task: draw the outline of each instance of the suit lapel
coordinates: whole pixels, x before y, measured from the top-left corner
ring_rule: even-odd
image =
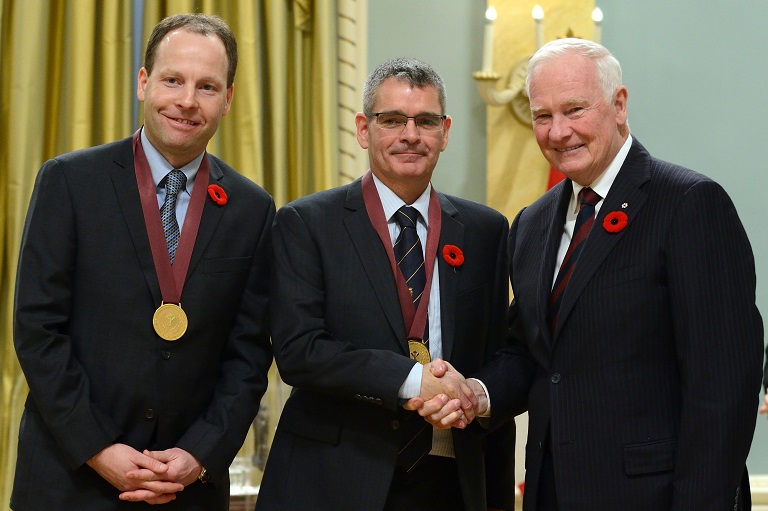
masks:
[[[214,235],[225,212],[228,206],[226,205],[220,206],[214,202],[206,192],[204,205],[199,227],[187,273],[187,280],[202,259],[211,240]],[[238,198],[235,192],[224,184],[224,174],[218,162],[210,155],[208,155],[209,165],[209,177],[206,187],[210,184],[217,184],[222,187],[227,195],[227,204],[233,207]]]
[[[540,250],[544,255],[540,272],[538,295],[538,327],[546,341],[547,357],[550,353],[553,346],[552,333],[547,322],[549,298],[556,269],[557,255],[561,241],[566,214],[573,189],[570,180],[566,179],[555,187],[551,200],[544,206],[543,213],[540,217],[541,221],[540,228],[542,244]]]
[[[161,296],[147,231],[133,162],[132,139],[128,138],[118,145],[111,162],[110,175],[117,199],[133,243],[138,261],[154,301],[159,305],[161,301]]]
[[[344,219],[344,223],[360,262],[370,281],[380,305],[393,330],[394,334],[402,348],[404,354],[408,354],[407,337],[394,278],[389,259],[380,239],[371,222],[363,201],[361,181],[357,180],[349,186],[345,203],[346,213]]]
[[[611,251],[626,233],[626,229],[616,233],[610,233],[603,228],[603,220],[611,212],[622,211],[628,215],[628,228],[631,228],[632,222],[644,205],[648,196],[640,187],[650,179],[650,162],[649,155],[639,143],[635,140],[601,207],[562,298],[558,322],[555,333],[555,339],[563,324],[586,286]]]
[[[445,195],[438,193],[442,211],[442,224],[437,253],[437,261],[440,290],[440,316],[443,359],[450,360],[454,343],[456,310],[457,306],[458,285],[460,273],[448,264],[442,256],[442,248],[447,244],[454,245],[460,248],[464,247],[464,225],[458,220],[458,212],[455,207]]]

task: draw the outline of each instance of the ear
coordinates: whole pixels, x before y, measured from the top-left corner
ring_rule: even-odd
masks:
[[[451,116],[447,116],[445,120],[444,119],[442,142],[440,152],[444,151],[447,147],[449,139],[449,132],[452,122]]]
[[[223,111],[222,116],[226,116],[230,110],[233,97],[234,89],[234,83],[232,86],[227,89],[226,99],[226,103]]]
[[[368,117],[362,112],[358,112],[355,117],[356,130],[357,138],[359,145],[364,149],[368,149],[369,145],[369,138],[368,140],[370,126]]]
[[[628,92],[626,88],[622,86],[615,92],[613,103],[616,113],[616,122],[618,126],[622,126],[626,124],[628,115],[627,108]]]
[[[137,82],[137,97],[140,102],[143,102],[145,98],[145,94],[146,86],[148,79],[148,75],[147,70],[142,66],[138,73]]]

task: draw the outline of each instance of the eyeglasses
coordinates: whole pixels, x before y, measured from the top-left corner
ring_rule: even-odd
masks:
[[[421,114],[416,116],[407,116],[403,114],[388,112],[379,112],[375,113],[367,113],[367,117],[376,117],[378,125],[383,129],[392,131],[399,130],[403,130],[406,126],[409,119],[413,119],[418,130],[423,131],[432,132],[442,130],[444,121],[447,117],[446,115]]]

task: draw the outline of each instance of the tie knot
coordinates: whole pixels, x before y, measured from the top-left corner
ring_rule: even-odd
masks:
[[[595,206],[602,198],[600,195],[595,192],[590,188],[583,188],[579,193],[579,200],[582,205],[587,204],[591,206]]]
[[[176,196],[181,190],[185,188],[187,178],[185,174],[181,170],[175,169],[167,174],[165,187],[167,196]]]
[[[394,215],[396,222],[400,225],[401,229],[408,227],[416,228],[416,222],[418,218],[419,214],[415,207],[409,206],[402,206]]]

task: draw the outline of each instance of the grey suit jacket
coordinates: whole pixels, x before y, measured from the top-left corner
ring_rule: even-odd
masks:
[[[274,227],[275,272],[273,276],[271,320],[275,358],[282,378],[295,388],[283,411],[270,453],[257,505],[259,511],[314,509],[339,511],[383,508],[395,468],[400,436],[397,416],[402,404],[397,392],[415,362],[408,359],[406,335],[392,271],[383,246],[366,213],[359,180],[349,185],[302,198],[280,209]],[[437,262],[440,280],[443,356],[464,375],[478,369],[504,341],[508,291],[506,264],[507,221],[501,214],[478,204],[440,194],[442,225]],[[481,437],[466,430],[454,433],[454,444],[467,510],[486,511],[485,471],[502,482],[489,488],[489,499],[511,508],[514,496],[513,449],[492,449],[491,459],[484,460]],[[455,269],[447,264],[440,252],[445,244],[457,245],[464,253],[465,264]],[[515,430],[510,427],[497,438],[508,443]]]
[[[161,299],[134,172],[131,139],[125,140],[56,157],[44,164],[37,178],[25,226],[18,268],[14,342],[30,391],[20,429],[18,458],[12,500],[14,510],[73,509],[139,509],[148,505],[118,502],[118,491],[84,463],[112,442],[126,443],[141,451],[181,447],[196,456],[213,476],[213,485],[190,484],[167,509],[228,509],[228,466],[242,444],[266,387],[271,351],[265,325],[269,270],[271,266],[270,234],[275,208],[269,194],[211,155],[209,182],[221,185],[229,199],[220,207],[207,196],[181,300],[190,322],[186,334],[176,342],[163,341],[152,329],[152,316]]]
[[[488,387],[495,421],[527,409],[530,419],[526,458],[525,510],[535,510],[543,452],[551,448],[560,507],[569,510],[621,509],[627,511],[733,509],[753,433],[761,376],[763,326],[755,304],[755,269],[751,248],[734,206],[723,189],[704,175],[652,158],[636,139],[602,206],[563,297],[558,323],[553,334],[546,325],[547,301],[571,187],[570,180],[561,183],[517,216],[510,231],[510,271],[515,299],[511,311],[515,347],[503,353],[479,376]],[[604,218],[617,210],[626,213],[629,225],[614,234],[603,227]]]

